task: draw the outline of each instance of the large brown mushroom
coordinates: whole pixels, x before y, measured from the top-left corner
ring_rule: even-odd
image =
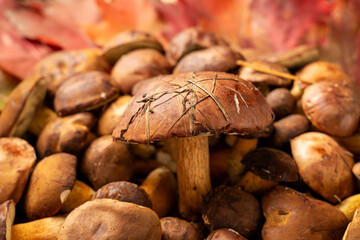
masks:
[[[261,93],[249,82],[243,80],[232,74],[212,72],[200,72],[198,73],[174,74],[155,79],[139,89],[133,99],[113,133],[114,140],[135,143],[147,143],[172,138],[177,138],[178,155],[177,172],[180,199],[179,204],[181,214],[193,219],[201,210],[202,199],[211,190],[209,163],[209,153],[207,136],[223,134],[242,135],[248,135],[263,131],[272,121],[272,112]]]

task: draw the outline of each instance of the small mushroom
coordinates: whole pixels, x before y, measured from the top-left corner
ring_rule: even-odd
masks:
[[[96,121],[95,117],[90,113],[85,112],[83,113],[79,113],[65,117],[61,118],[57,118],[47,124],[39,136],[36,144],[36,148],[38,152],[40,157],[42,158],[51,154],[63,152],[70,153],[75,155],[79,155],[86,148],[93,136],[90,129],[95,125]]]
[[[356,92],[352,89],[332,82],[323,81],[321,82],[315,83],[305,89],[302,99],[302,106],[305,114],[314,126],[320,130],[328,134],[340,137],[344,137],[352,135],[358,128],[360,116],[360,99]]]
[[[89,111],[100,107],[110,102],[118,97],[118,91],[110,82],[110,76],[104,72],[94,71],[89,71],[91,72],[81,73],[76,75],[70,78],[64,83],[62,84],[56,92],[54,100],[54,107],[56,112],[60,115],[67,115],[84,111]]]
[[[298,168],[299,173],[304,182],[312,189],[331,203],[336,203],[349,196],[354,192],[354,181],[351,169],[354,163],[352,154],[340,146],[336,141],[326,134],[318,132],[309,132],[300,135],[290,141],[292,154]]]
[[[102,71],[106,72],[109,70],[109,66],[103,57],[101,57],[101,49],[93,49],[71,50],[66,50],[58,51],[49,55],[37,63],[35,71],[36,73],[45,78],[46,84],[48,91],[51,95],[54,95],[61,84],[62,84],[70,77],[79,73],[83,73],[89,71]]]
[[[95,193],[95,191],[89,186],[83,182],[75,179],[75,183],[70,193],[67,198],[63,204],[61,209],[60,212],[65,213],[70,213],[70,212],[84,203],[92,199],[92,198]]]
[[[159,75],[168,74],[171,72],[171,67],[164,55],[162,55],[159,51],[152,49],[139,49],[130,52],[122,56],[116,63],[111,72],[112,81],[113,85],[119,88],[122,93],[126,94],[130,94],[134,85],[137,83],[149,78]]]
[[[12,199],[16,203],[20,200],[28,180],[28,178],[32,169],[35,164],[36,156],[34,148],[26,141],[22,139],[13,137],[15,138],[0,138],[0,204],[8,200]]]
[[[30,125],[35,113],[37,108],[43,101],[45,97],[46,91],[45,79],[35,76],[24,80],[14,88],[9,97],[1,113],[0,118],[0,137],[20,137],[26,132]]]
[[[129,202],[146,207],[153,209],[152,208],[152,202],[149,196],[144,189],[141,188],[136,184],[130,182],[122,181],[117,182],[112,182],[103,186],[97,190],[92,199],[97,199],[106,198],[118,200],[118,201]]]
[[[128,31],[124,31],[120,33],[111,39],[104,47],[102,56],[113,66],[117,61],[120,57],[129,52],[137,49],[148,48],[154,49],[160,52],[163,52],[163,48],[157,39],[148,33],[143,32],[139,31],[130,30]]]
[[[28,129],[29,132],[38,137],[46,125],[50,122],[54,120],[58,117],[56,113],[51,109],[50,108],[43,105],[40,105],[37,109],[32,120]]]
[[[349,224],[342,239],[345,240],[356,240],[360,238],[360,216],[359,209],[360,208],[356,209],[354,216],[352,220]]]
[[[242,237],[239,233],[232,229],[226,228],[222,228],[220,229],[219,229],[212,231],[206,239],[207,240],[246,240],[246,238]]]
[[[280,119],[292,113],[294,110],[296,106],[296,100],[289,90],[285,88],[277,88],[273,90],[265,97],[267,102],[271,108],[275,115],[276,119]]]
[[[120,240],[124,239],[131,240],[138,240],[142,239],[153,240],[161,240],[162,231],[159,219],[155,212],[148,208],[137,205],[132,203],[122,202],[116,200],[103,198],[105,199],[97,199],[87,202],[74,210],[67,217],[58,237],[58,240],[89,239],[97,239]]]
[[[219,186],[211,191],[204,200],[203,207],[203,213],[202,217],[206,226],[207,226],[210,231],[221,228],[232,228],[243,236],[248,237],[253,236],[261,227],[262,216],[259,202],[254,196],[239,189],[231,187]]]
[[[162,240],[202,240],[204,239],[199,229],[197,229],[194,225],[187,221],[176,217],[165,217],[160,219],[161,226],[162,230]]]
[[[86,150],[82,159],[80,163],[80,169],[85,176],[89,179],[92,185],[96,190],[105,185],[112,182],[119,181],[128,181],[132,177],[133,171],[133,158],[129,151],[129,147],[126,143],[121,143],[113,142],[111,135],[105,135],[94,140]]]
[[[241,178],[237,184],[234,186],[241,189],[246,192],[251,194],[255,196],[260,196],[262,195],[270,189],[275,186],[279,184],[279,182],[277,181],[264,179],[255,174],[249,170],[248,170]]]
[[[341,239],[348,223],[348,221],[343,213],[329,203],[307,196],[287,187],[277,186],[262,198],[262,208],[266,217],[266,221],[262,229],[262,240],[287,239]]]
[[[236,63],[237,59],[245,59],[241,55],[232,50],[229,46],[220,45],[218,46],[214,46],[201,50],[196,51],[190,53],[185,56],[179,61],[174,69],[173,73],[182,73],[191,72],[206,71],[229,72],[235,72],[238,67]]]
[[[160,218],[166,216],[166,215],[172,207],[175,201],[177,188],[175,178],[173,174],[168,168],[164,167],[159,167],[150,172],[144,181],[140,186],[149,196],[152,202],[153,210],[157,213]]]
[[[68,197],[75,183],[77,158],[73,155],[65,153],[58,153],[49,156],[41,160],[35,167],[30,179],[24,198],[24,208],[27,218],[31,220],[53,216],[61,209],[63,204]]]
[[[360,133],[359,131],[354,134],[350,136],[346,137],[334,137],[334,138],[338,143],[356,156],[360,156]]]
[[[342,211],[349,221],[352,221],[355,211],[360,207],[360,194],[355,194],[345,199],[335,206],[341,211]]]
[[[7,240],[13,239],[11,237],[11,233],[12,225],[14,221],[15,215],[15,205],[13,200],[8,200],[1,204],[0,205],[0,239]]]
[[[52,216],[54,217],[49,217],[25,223],[17,224],[13,225],[11,233],[12,235],[12,240],[52,240],[57,239],[61,228],[65,221],[65,216]]]
[[[199,50],[213,46],[222,44],[223,46],[227,44],[221,39],[215,36],[213,33],[202,30],[198,28],[188,28],[181,32],[173,38],[170,42],[167,50],[166,55],[171,65],[175,65],[183,57],[193,51]]]

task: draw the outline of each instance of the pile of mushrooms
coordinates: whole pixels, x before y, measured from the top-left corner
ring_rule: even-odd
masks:
[[[198,28],[189,28],[177,35],[165,47],[151,34],[138,31],[122,31],[102,48],[56,52],[40,61],[33,76],[22,80],[12,92],[0,114],[0,239],[8,240],[53,239],[171,240],[316,239],[358,239],[360,235],[359,219],[360,203],[360,88],[337,64],[321,61],[316,49],[304,46],[282,53],[252,56],[245,50],[236,50],[221,37]]]

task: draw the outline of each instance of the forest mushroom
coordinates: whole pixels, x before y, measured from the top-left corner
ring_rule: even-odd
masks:
[[[360,214],[359,209],[360,208],[356,209],[354,216],[352,219],[352,220],[348,225],[344,235],[342,239],[345,240],[356,240],[360,238]]]
[[[273,90],[266,96],[266,100],[273,111],[275,115],[276,119],[280,119],[290,114],[294,111],[296,105],[296,101],[295,97],[291,94],[289,90],[285,88],[277,88]]]
[[[226,228],[222,228],[220,229],[219,229],[212,231],[206,239],[207,240],[246,240],[246,238],[242,237],[239,233],[232,229]]]
[[[32,169],[35,164],[36,158],[35,149],[26,141],[22,139],[13,137],[15,138],[0,138],[0,204],[8,200],[12,199],[16,203],[20,200],[28,180],[28,178]]]
[[[69,195],[75,183],[77,158],[73,155],[65,153],[58,153],[49,156],[41,160],[35,167],[30,179],[24,198],[24,208],[27,218],[31,220],[52,216],[59,212],[63,204]]]
[[[21,137],[27,130],[30,125],[37,108],[43,101],[45,97],[46,91],[45,79],[35,76],[24,80],[14,88],[9,97],[1,113],[0,118],[0,137]]]
[[[349,221],[351,221],[353,218],[355,212],[360,206],[360,194],[355,194],[345,199],[335,206],[341,211],[342,211]]]
[[[167,60],[165,56],[158,51],[153,49],[139,49],[130,52],[122,56],[116,63],[112,69],[111,74],[112,82],[114,86],[118,87],[123,94],[130,94],[134,85],[139,82],[152,77],[165,74],[169,74],[171,71],[171,67]]]
[[[89,239],[97,239],[120,240],[124,239],[131,240],[147,239],[148,240],[161,240],[161,228],[160,221],[156,213],[149,208],[126,202],[121,202],[116,200],[103,198],[105,199],[95,199],[84,204],[77,208],[68,215],[58,237],[58,240]]]
[[[76,179],[73,187],[70,193],[67,198],[64,202],[60,210],[61,213],[69,213],[76,208],[88,201],[91,200],[95,192],[90,186],[81,181],[77,180]]]
[[[147,48],[154,49],[160,52],[163,52],[163,48],[157,39],[153,36],[148,33],[143,32],[139,31],[129,30],[128,31],[124,31],[113,37],[110,41],[106,43],[104,47],[102,56],[113,66],[120,57],[129,52],[138,49]]]
[[[15,215],[15,205],[13,200],[8,200],[1,204],[0,205],[0,239],[6,240],[10,240],[11,238],[11,233],[12,225],[14,221]]]
[[[133,171],[133,157],[129,151],[129,146],[124,143],[113,142],[111,135],[105,135],[94,140],[89,146],[86,150],[84,154],[82,159],[79,164],[81,172],[88,178],[92,185],[96,190],[105,185],[111,182],[120,181],[128,181],[132,177]]]
[[[199,229],[197,229],[194,225],[187,221],[176,217],[165,217],[160,219],[161,226],[162,230],[162,240],[202,240],[204,239]]]
[[[118,97],[118,91],[110,82],[110,76],[104,72],[94,71],[89,71],[91,72],[81,73],[76,75],[70,78],[64,83],[62,84],[56,92],[54,100],[54,106],[55,110],[60,116],[67,115],[84,111],[89,111],[100,107],[112,101]]]
[[[140,188],[137,184],[129,182],[123,181],[116,182],[112,182],[105,185],[98,189],[94,195],[92,199],[100,199],[105,198],[119,200],[117,201],[129,202],[146,207],[152,209],[152,202],[149,196],[144,189]]]
[[[209,167],[209,152],[207,136],[223,134],[248,135],[263,131],[272,121],[272,113],[261,93],[249,82],[243,80],[232,74],[211,72],[200,72],[198,73],[190,73],[169,75],[162,78],[157,78],[139,89],[126,110],[123,117],[113,132],[113,140],[134,143],[148,143],[165,139],[176,138],[178,150],[177,165],[177,173],[179,188],[179,206],[181,215],[193,218],[201,211],[202,198],[211,190]]]

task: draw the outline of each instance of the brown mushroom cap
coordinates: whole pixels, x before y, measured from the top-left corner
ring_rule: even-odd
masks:
[[[121,143],[113,142],[111,135],[107,135],[98,138],[92,142],[85,152],[80,164],[80,168],[86,177],[87,176],[90,181],[95,189],[98,189],[108,183],[118,181],[127,181],[131,178],[133,171],[133,158],[129,151],[129,147],[126,143]]]
[[[18,138],[0,138],[0,204],[8,200],[13,199],[16,204],[19,201],[25,188],[31,170],[34,165],[36,160],[36,156],[34,148],[26,141],[22,139]]]
[[[11,228],[14,221],[15,215],[15,205],[13,200],[9,200],[1,204],[0,205],[0,239],[9,240],[11,239]]]
[[[187,221],[176,217],[165,217],[160,219],[161,226],[162,230],[162,240],[202,240],[204,239],[199,229],[197,229],[194,225]]]
[[[284,78],[257,71],[252,69],[253,68],[246,67],[242,67],[239,71],[239,77],[245,80],[249,81],[253,83],[265,83],[269,85],[276,86],[287,86],[291,84],[293,80],[286,78]],[[280,72],[286,73],[290,72],[284,67],[279,64],[274,63],[263,60],[261,61],[253,61],[250,63],[266,68]]]
[[[128,31],[124,31],[117,35],[113,38],[104,46],[103,53],[103,57],[113,66],[119,58],[123,55],[129,52],[137,49],[146,48],[151,48],[161,52],[163,52],[163,48],[157,39],[148,33],[143,32],[139,31],[130,30]]]
[[[221,45],[219,46],[214,46],[201,50],[190,53],[181,59],[178,63],[174,69],[173,73],[182,73],[198,71],[207,71],[228,72],[237,69],[238,67],[235,60],[241,59],[245,59],[241,55],[233,51],[230,47]]]
[[[94,70],[103,71],[109,71],[109,66],[103,57],[101,57],[101,49],[83,49],[81,50],[68,50],[58,51],[54,53],[49,55],[43,59],[37,64],[36,69],[36,73],[45,78],[48,91],[53,95],[54,95],[60,85],[64,82],[70,77],[76,74]]]
[[[145,190],[141,188],[136,184],[130,182],[122,181],[117,182],[113,182],[105,185],[98,189],[94,195],[92,199],[98,199],[105,198],[114,199],[119,201],[128,202],[147,207],[152,209],[152,203],[149,196],[145,191]]]
[[[55,95],[54,101],[54,105],[56,112],[60,115],[67,115],[83,111],[87,111],[95,109],[115,99],[118,95],[118,91],[110,82],[110,76],[104,72],[94,71],[78,74],[70,78],[64,83],[60,86]]]
[[[223,229],[218,229],[210,233],[206,240],[247,240],[238,233],[235,230],[231,229],[221,228]]]
[[[221,134],[246,135],[264,130],[272,121],[272,113],[263,96],[251,83],[238,78],[233,74],[210,72],[201,72],[197,73],[174,74],[155,79],[139,89],[129,105],[122,118],[113,133],[113,138],[118,141],[145,143],[176,137],[188,137],[202,135],[217,135]]]
[[[264,179],[268,180],[289,182],[293,182],[299,180],[297,168],[296,163],[292,157],[286,153],[282,151],[273,148],[261,147],[263,148],[258,148],[250,152],[245,155],[241,162],[249,169],[257,175]]]
[[[164,55],[162,55],[159,51],[152,49],[139,49],[130,52],[122,56],[116,63],[112,70],[111,75],[112,79],[112,83],[119,88],[122,93],[126,94],[130,94],[134,85],[141,81],[158,75],[167,74],[171,73],[171,67]]]
[[[220,228],[232,228],[242,235],[246,237],[254,235],[260,227],[262,218],[259,201],[254,196],[239,189],[231,187],[219,186],[211,191],[204,200],[203,209],[203,214],[202,216],[205,224],[211,231]]]
[[[58,212],[69,195],[74,185],[76,177],[76,170],[77,158],[73,155],[65,153],[57,153],[43,159],[37,164],[31,176],[24,200],[24,205],[26,216],[32,220],[52,216]]]
[[[107,135],[111,134],[122,117],[125,110],[132,98],[131,96],[127,95],[123,96],[121,96],[111,104],[99,118],[97,130],[98,134],[103,135]]]
[[[27,130],[35,113],[36,109],[43,101],[45,97],[46,91],[45,79],[34,76],[36,77],[29,78],[23,81],[14,88],[9,97],[3,109],[0,116],[0,137],[21,137]]]
[[[76,155],[80,154],[87,144],[90,133],[90,129],[95,125],[96,121],[95,117],[91,113],[86,112],[82,113],[79,113],[65,117],[56,119],[47,124],[39,136],[37,142],[36,148],[41,158],[49,155],[55,153],[63,152],[70,153]]]
[[[127,239],[128,240],[138,240],[142,239],[153,240],[161,240],[161,227],[159,219],[155,212],[148,208],[137,205],[132,203],[122,202],[110,199],[95,199],[84,204],[77,208],[68,215],[58,237],[59,240],[88,239],[96,239],[119,240]]]
[[[285,88],[277,88],[273,90],[266,96],[266,100],[273,111],[277,119],[283,118],[293,112],[296,106],[296,101],[295,97],[291,94],[289,90]]]
[[[179,60],[190,52],[221,44],[225,45],[226,44],[223,40],[216,37],[213,33],[202,30],[198,28],[188,28],[174,37],[169,44],[166,54],[170,64],[175,65]]]
[[[360,116],[360,101],[359,97],[353,89],[331,82],[323,81],[321,82],[315,83],[305,89],[305,91],[302,97],[302,106],[305,114],[313,124],[315,126],[320,130],[331,135],[343,137],[352,135],[358,128]]]
[[[360,209],[358,208],[355,212],[354,216],[352,220],[347,227],[347,228],[343,237],[343,240],[356,240],[360,238]]]
[[[343,213],[335,207],[328,203],[307,196],[289,188],[277,186],[262,198],[262,208],[266,217],[266,221],[262,230],[262,239],[266,240],[283,239],[341,239],[348,223],[347,219]]]
[[[318,132],[309,132],[300,135],[297,137],[291,140],[291,148],[293,157],[298,167],[299,174],[307,185],[327,200],[333,203],[352,195],[354,188],[354,179],[351,171],[354,163],[352,154],[340,146],[336,141],[326,134]]]

